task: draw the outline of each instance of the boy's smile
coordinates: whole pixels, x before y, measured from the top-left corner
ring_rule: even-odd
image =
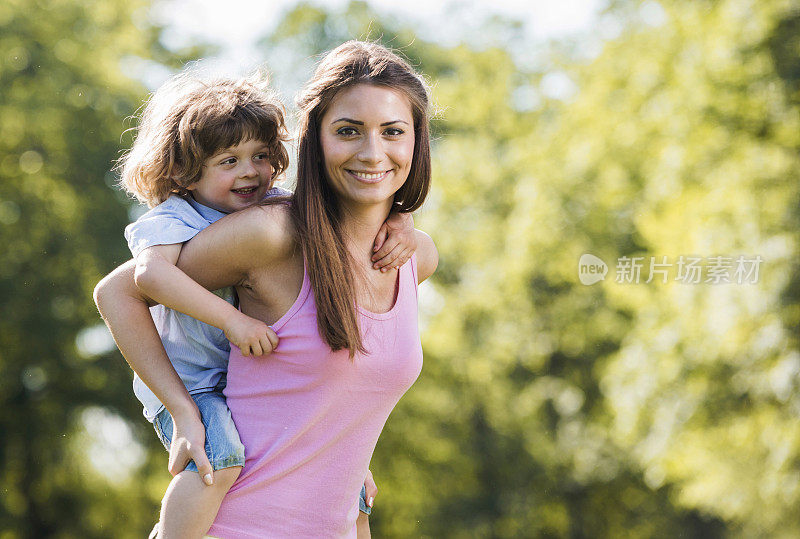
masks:
[[[249,139],[223,150],[205,160],[200,179],[187,188],[197,202],[225,213],[230,213],[243,209],[261,201],[272,184],[274,172],[269,160],[268,145],[256,139]]]

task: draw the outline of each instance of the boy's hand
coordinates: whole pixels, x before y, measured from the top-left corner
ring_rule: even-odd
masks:
[[[368,507],[372,508],[374,503],[374,499],[377,494],[378,490],[373,478],[372,472],[369,469],[364,482],[366,493],[366,503]]]
[[[232,344],[236,345],[241,351],[243,356],[262,356],[270,353],[277,347],[279,340],[275,331],[262,321],[257,320],[242,313],[238,313],[227,325],[227,327],[223,328],[226,336]]]
[[[390,214],[389,218],[383,223],[374,241],[372,261],[374,269],[379,269],[383,272],[393,268],[398,268],[411,258],[417,247],[413,219],[410,213],[395,213]]]
[[[169,471],[173,476],[183,471],[190,460],[194,461],[197,466],[199,474],[204,483],[209,486],[213,484],[213,470],[205,451],[205,428],[199,415],[173,416],[173,432],[169,455]]]

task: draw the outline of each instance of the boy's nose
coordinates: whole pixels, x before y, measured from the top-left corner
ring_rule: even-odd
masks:
[[[244,166],[240,176],[245,177],[252,177],[258,174],[257,170],[253,164],[253,163],[248,161]]]

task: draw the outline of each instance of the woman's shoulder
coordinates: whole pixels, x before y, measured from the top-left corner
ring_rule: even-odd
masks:
[[[417,241],[417,249],[416,253],[418,276],[418,283],[422,282],[433,274],[438,266],[439,256],[438,251],[432,238],[425,232],[416,229],[415,233]]]
[[[227,215],[208,227],[202,234],[208,242],[227,245],[231,253],[261,263],[291,255],[296,240],[289,209],[285,204],[265,204],[244,209]]]

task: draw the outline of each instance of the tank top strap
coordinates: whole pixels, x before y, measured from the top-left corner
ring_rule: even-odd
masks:
[[[410,271],[412,279],[412,284],[416,295],[418,296],[418,289],[417,262],[416,253],[413,253],[409,261],[411,271]]]
[[[303,274],[303,279],[301,288],[295,301],[286,313],[270,326],[276,332],[280,329],[299,311],[304,307],[311,293],[311,284],[308,274],[306,262],[304,257]]]

